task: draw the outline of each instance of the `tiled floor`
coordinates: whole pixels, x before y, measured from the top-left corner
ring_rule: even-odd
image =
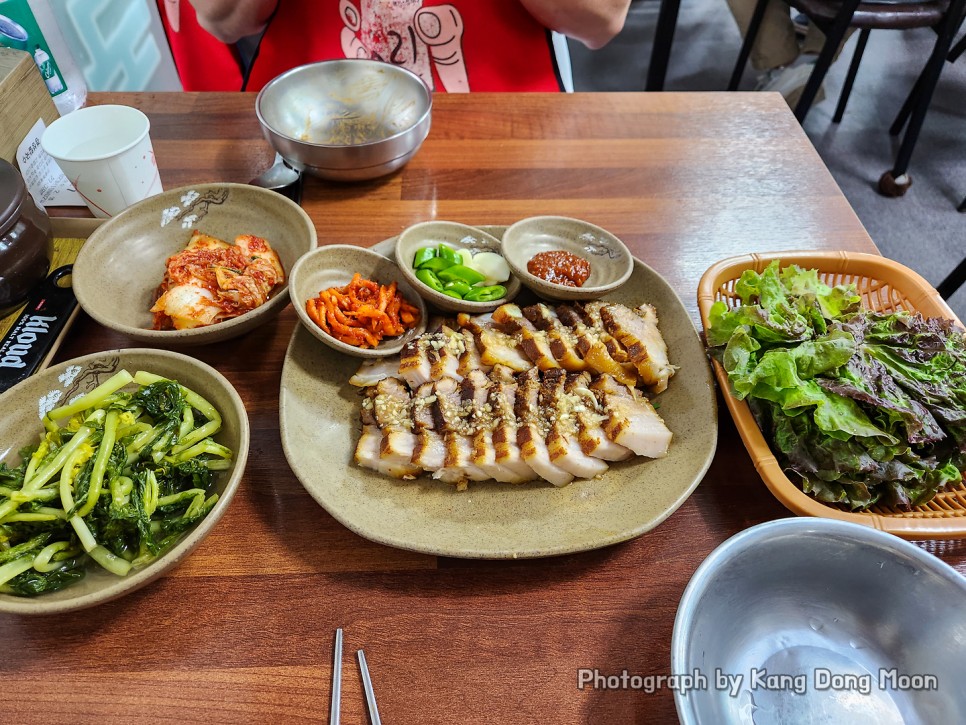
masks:
[[[883,254],[917,270],[935,285],[966,255],[966,214],[958,214],[955,207],[966,194],[966,58],[946,67],[909,168],[915,183],[903,199],[882,198],[874,188],[881,173],[891,167],[898,144],[886,131],[929,53],[936,36],[930,31],[873,31],[843,123],[830,122],[856,39],[849,41],[839,62],[833,65],[826,82],[826,100],[813,108],[804,128]],[[740,43],[740,35],[724,0],[683,0],[666,85],[667,90],[722,90],[726,86]],[[572,44],[576,90],[643,90],[659,6],[658,0],[634,0],[624,32],[604,49],[593,52]],[[966,288],[961,289],[950,302],[960,318],[966,320]],[[754,74],[749,69],[741,87],[754,87]]]

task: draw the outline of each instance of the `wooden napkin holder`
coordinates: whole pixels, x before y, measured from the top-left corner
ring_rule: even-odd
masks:
[[[0,136],[0,157],[20,167],[16,159],[17,148],[38,119],[43,119],[47,127],[60,116],[39,71],[29,53],[0,46],[0,128],[3,132]]]

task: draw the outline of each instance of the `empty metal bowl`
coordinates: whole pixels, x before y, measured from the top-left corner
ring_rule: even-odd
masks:
[[[318,62],[298,67],[279,75],[262,88],[256,99],[256,112],[265,136],[279,154],[293,167],[321,178],[346,181],[373,179],[393,172],[407,163],[423,143],[430,129],[432,97],[429,89],[417,75],[401,67],[367,59],[346,59]]]
[[[724,542],[698,568],[681,598],[672,634],[672,673],[693,676],[673,683],[680,722],[690,725],[831,723],[868,724],[966,722],[966,691],[961,684],[966,661],[966,577],[913,544],[870,527],[832,519],[798,518],[778,520],[752,527]]]

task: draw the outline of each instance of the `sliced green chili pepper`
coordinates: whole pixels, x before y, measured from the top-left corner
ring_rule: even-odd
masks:
[[[451,266],[453,266],[451,262],[441,257],[436,256],[428,260],[418,267],[421,269],[428,269],[436,273]]]
[[[417,279],[436,291],[440,292],[444,291],[442,283],[435,273],[427,269],[421,269],[416,272]]]
[[[489,302],[503,298],[507,293],[506,288],[500,284],[491,286],[474,288],[462,298],[468,301]]]
[[[450,247],[444,244],[438,244],[438,256],[449,261],[452,265],[459,264],[461,260],[457,252]]]
[[[453,298],[462,300],[463,296],[456,292],[452,290],[442,289],[442,293]]]
[[[436,250],[430,247],[418,249],[414,257],[413,264],[413,268],[420,268],[428,261],[436,257]]]
[[[444,285],[444,291],[454,291],[462,297],[469,293],[473,289],[472,286],[467,283],[460,280],[448,282]]]
[[[485,275],[476,270],[461,264],[458,264],[439,271],[439,278],[445,282],[460,281],[466,282],[471,286],[486,279]]]

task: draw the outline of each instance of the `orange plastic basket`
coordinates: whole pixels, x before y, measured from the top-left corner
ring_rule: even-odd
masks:
[[[818,269],[820,278],[828,285],[854,284],[866,308],[884,312],[902,310],[959,321],[951,309],[928,282],[909,268],[877,255],[841,252],[798,252],[791,253],[750,254],[726,259],[710,267],[702,277],[698,290],[698,303],[704,329],[709,327],[708,313],[712,304],[720,299],[730,307],[740,303],[734,292],[735,284],[747,268],[761,273],[772,260],[779,259],[783,267],[794,264],[806,269]],[[733,397],[724,367],[714,361],[715,374],[739,433],[760,475],[771,492],[795,514],[839,519],[871,526],[907,539],[940,539],[966,537],[966,485],[939,494],[927,504],[907,511],[884,506],[874,506],[862,512],[853,512],[847,508],[823,503],[805,493],[786,476],[763,436],[747,404]]]

